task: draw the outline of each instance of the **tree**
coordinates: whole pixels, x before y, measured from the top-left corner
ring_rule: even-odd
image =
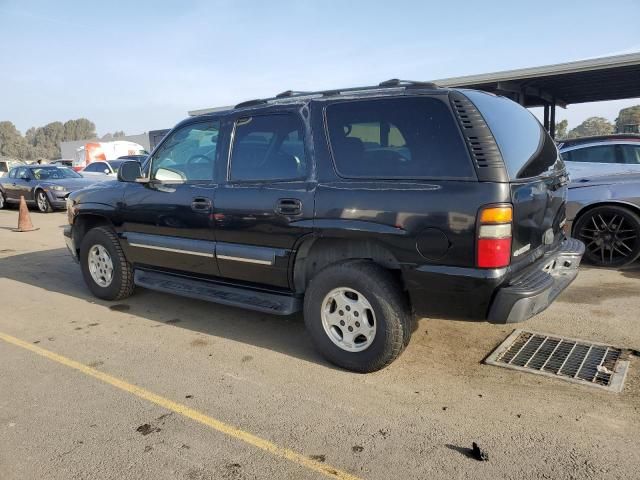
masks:
[[[74,120],[70,120],[64,123],[65,141],[82,140],[86,140],[96,138],[95,124],[87,119],[83,118]]]
[[[26,152],[26,143],[24,139],[13,123],[9,121],[2,121],[0,124],[0,156],[5,156],[18,159],[23,158]]]
[[[633,106],[619,110],[618,118],[615,120],[616,132],[621,133],[640,133],[640,105]],[[627,132],[630,128],[631,132]]]
[[[567,137],[568,120],[565,119],[555,124],[555,138],[558,139],[563,139]]]
[[[569,131],[567,138],[575,138],[588,136],[605,135],[613,133],[614,129],[613,125],[609,121],[602,117],[592,117],[588,118],[575,128]]]

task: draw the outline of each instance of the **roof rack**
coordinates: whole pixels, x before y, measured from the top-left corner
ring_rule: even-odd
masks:
[[[239,103],[234,108],[241,108],[264,104],[272,101],[281,99],[311,96],[320,96],[327,97],[360,91],[375,90],[379,90],[389,88],[402,88],[406,89],[413,88],[425,88],[434,89],[439,87],[435,84],[431,82],[416,81],[395,79],[390,79],[373,86],[352,87],[341,89],[335,89],[319,91],[300,91],[288,90],[278,94],[272,98],[251,100]]]

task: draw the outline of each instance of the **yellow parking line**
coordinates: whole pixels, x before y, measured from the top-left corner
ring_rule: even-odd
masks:
[[[218,420],[203,413],[168,399],[132,384],[68,358],[19,339],[4,333],[0,332],[0,339],[6,342],[33,352],[48,359],[76,370],[129,393],[200,423],[210,428],[277,456],[288,460],[310,470],[335,478],[343,480],[359,480],[359,478],[346,472],[339,470],[328,465],[311,459],[301,454],[287,448],[281,447],[269,441]]]

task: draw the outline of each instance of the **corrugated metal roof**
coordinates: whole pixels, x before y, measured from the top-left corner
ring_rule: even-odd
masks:
[[[515,87],[521,88],[526,97],[526,106],[538,106],[545,103],[544,98],[550,96],[566,104],[640,97],[640,52],[621,55],[604,57],[522,69],[434,80],[437,85],[445,87],[466,87],[498,93],[509,92]]]

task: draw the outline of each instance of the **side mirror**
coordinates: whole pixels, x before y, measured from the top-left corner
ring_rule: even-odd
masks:
[[[118,181],[123,182],[136,182],[136,180],[142,176],[141,168],[139,162],[135,161],[124,161],[120,166],[117,173],[117,177]]]
[[[110,172],[110,170],[108,169],[104,169],[104,173],[107,174],[111,173]]]

